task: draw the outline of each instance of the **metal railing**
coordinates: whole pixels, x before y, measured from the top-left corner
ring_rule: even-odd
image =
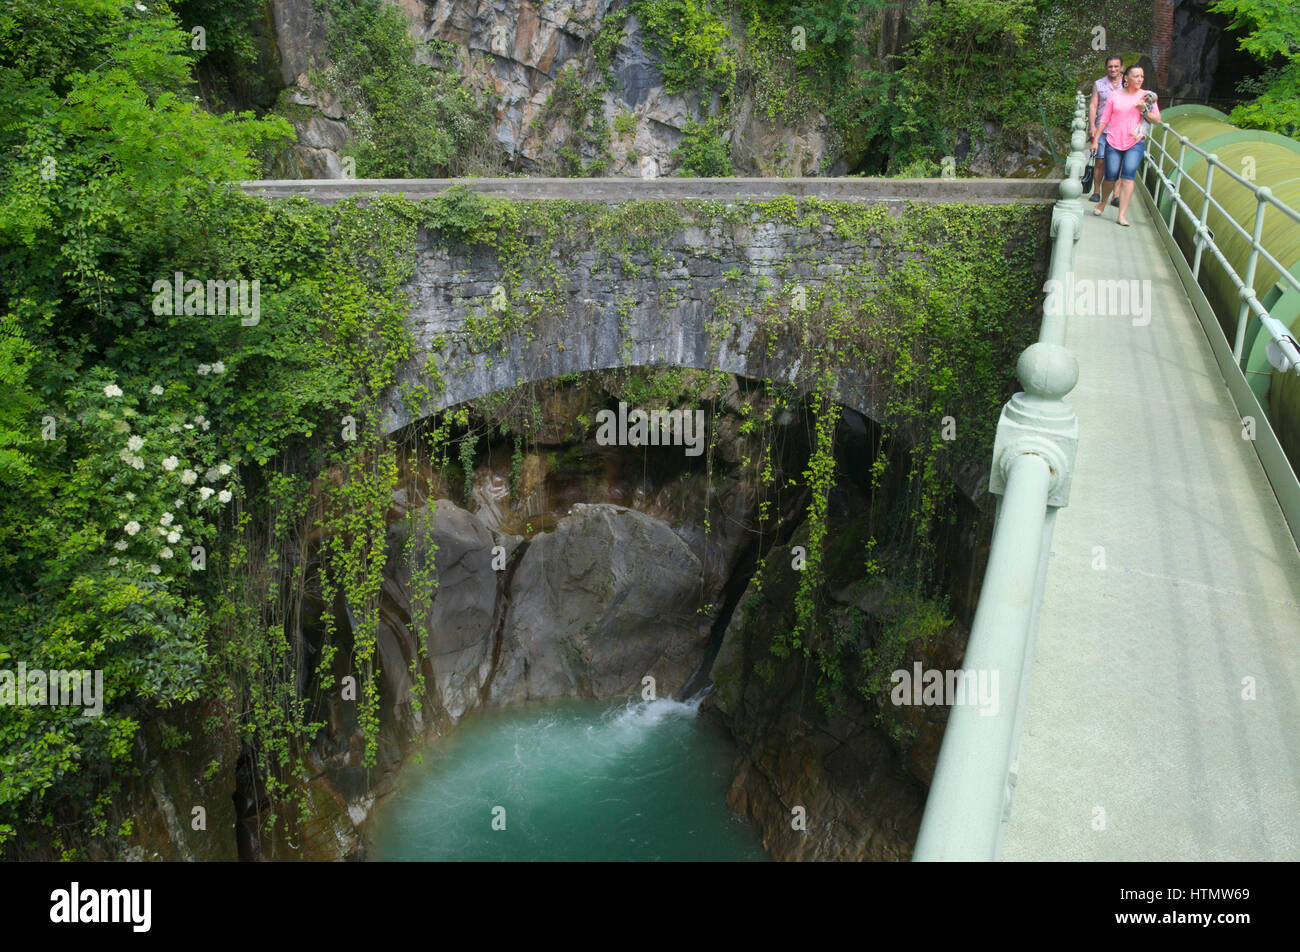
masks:
[[[1162,190],[1173,200],[1167,226],[1172,235],[1179,210],[1194,216],[1196,224],[1193,231],[1195,251],[1191,267],[1193,279],[1198,279],[1203,251],[1207,246],[1229,277],[1240,299],[1232,351],[1234,360],[1241,365],[1249,312],[1256,315],[1289,365],[1289,370],[1300,375],[1300,348],[1281,323],[1273,319],[1259,300],[1253,286],[1258,261],[1261,257],[1279,271],[1282,278],[1300,293],[1300,280],[1262,246],[1261,239],[1266,207],[1270,205],[1300,225],[1300,212],[1275,197],[1267,186],[1257,186],[1221,162],[1216,154],[1207,152],[1166,124],[1162,124],[1159,144],[1150,136],[1150,147],[1144,157],[1144,164],[1152,169],[1158,179],[1153,201],[1159,212]],[[1248,233],[1211,193],[1216,169],[1250,192],[1257,202],[1252,232]],[[1245,277],[1240,276],[1223,254],[1208,226],[1208,215],[1212,205],[1228,224],[1250,243]],[[1203,157],[1207,163],[1204,184],[1184,174],[1186,154],[1189,149]],[[1195,214],[1180,193],[1185,180],[1202,195],[1200,214]],[[1179,143],[1179,154],[1171,176],[1165,173],[1165,162],[1171,157],[1166,144],[1171,133]]]
[[[1017,375],[1025,390],[1014,395],[1003,408],[996,433],[989,491],[1000,497],[987,564],[959,683],[975,680],[996,684],[994,706],[952,705],[913,856],[915,861],[998,860],[1014,789],[1033,648],[1057,509],[1067,505],[1078,437],[1077,416],[1064,398],[1077,384],[1078,364],[1073,354],[1063,346],[1066,316],[1057,309],[1045,308],[1038,342],[1025,349],[1017,362]],[[1052,251],[1049,280],[1064,281],[1074,267],[1083,214],[1081,177],[1086,166],[1083,95],[1077,95],[1070,150],[1051,221]]]
[[[1294,540],[1300,545],[1300,482],[1293,457],[1284,447],[1266,409],[1265,393],[1278,382],[1269,379],[1274,371],[1300,373],[1300,347],[1284,325],[1267,311],[1253,287],[1261,259],[1277,270],[1278,280],[1264,298],[1277,306],[1271,295],[1300,290],[1300,282],[1263,244],[1263,229],[1267,213],[1275,223],[1300,224],[1300,213],[1275,197],[1266,186],[1258,186],[1232,170],[1216,155],[1196,145],[1173,129],[1163,128],[1158,141],[1151,142],[1142,167],[1155,176],[1154,192],[1143,182],[1141,192],[1152,213],[1154,225],[1192,304],[1243,424],[1243,439],[1250,439]],[[1236,324],[1230,325],[1231,313],[1217,314],[1224,301],[1212,302],[1200,281],[1207,246],[1236,291]],[[1244,277],[1225,257],[1210,226],[1212,207],[1219,215],[1213,220],[1218,227],[1235,230],[1249,245]],[[1223,176],[1253,199],[1256,210],[1250,232],[1227,211]],[[1259,364],[1256,350],[1247,355],[1245,346],[1251,315],[1256,317],[1263,332],[1254,341],[1264,343],[1265,367]],[[1188,216],[1182,230],[1190,232],[1194,251],[1188,252],[1178,243],[1175,229],[1181,214]],[[1189,149],[1205,161],[1203,180],[1198,182],[1188,170]],[[1177,162],[1172,169],[1173,147],[1170,136],[1177,142]],[[1184,185],[1193,189],[1184,196]],[[1214,196],[1217,182],[1219,198]]]

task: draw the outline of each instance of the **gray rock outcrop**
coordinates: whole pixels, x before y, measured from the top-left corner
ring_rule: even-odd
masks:
[[[670,94],[665,87],[659,53],[650,45],[636,16],[615,0],[433,0],[389,0],[405,12],[411,35],[422,45],[438,40],[455,47],[455,64],[483,100],[491,104],[490,133],[513,167],[529,172],[554,173],[560,150],[573,149],[585,166],[594,162],[604,175],[640,175],[647,166],[660,175],[672,173],[681,163],[673,155],[689,123],[718,115],[722,105],[717,93],[695,90]],[[339,105],[338,91],[320,87],[331,83],[322,22],[311,0],[272,0],[271,12],[280,78],[287,92],[288,114],[299,139],[278,161],[275,174],[288,178],[344,178],[340,152],[347,147],[349,118]],[[820,113],[785,121],[768,119],[756,109],[751,90],[738,95],[728,140],[737,170],[748,175],[842,174],[845,166],[833,162]],[[598,89],[599,104],[589,121],[603,123],[611,130],[608,142],[593,141],[572,125],[564,109],[549,109],[562,71],[581,70],[584,89]],[[615,12],[624,17],[607,75],[593,65],[592,44]],[[622,134],[614,132],[614,118],[631,114],[636,127]]]
[[[513,581],[500,669],[491,687],[491,704],[564,696],[596,698],[641,691],[643,676],[655,677],[656,692],[664,696],[681,688],[702,660],[710,629],[697,612],[701,605],[700,561],[666,524],[642,513],[611,505],[576,505],[554,532],[537,535],[524,554]]]
[[[394,698],[398,720],[412,720],[410,725],[417,734],[425,727],[410,714],[410,692],[413,682],[409,666],[416,652],[415,636],[424,639],[427,698],[453,722],[478,705],[481,691],[491,674],[493,640],[498,624],[501,577],[494,565],[494,547],[506,565],[520,539],[488,529],[478,517],[446,500],[438,500],[429,512],[419,512],[409,559],[405,553],[411,523],[401,519],[390,526],[388,559],[383,586],[386,610],[380,627],[379,650],[390,696]],[[437,584],[423,629],[413,634],[412,563],[422,571],[431,557],[435,559]]]

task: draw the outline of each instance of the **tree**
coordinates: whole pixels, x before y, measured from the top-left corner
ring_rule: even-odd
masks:
[[[255,120],[250,114],[216,116],[201,109],[193,90],[191,37],[164,5],[97,0],[9,0],[0,20],[0,307],[0,618],[0,667],[103,671],[103,716],[85,717],[76,706],[0,707],[0,844],[15,834],[13,823],[31,820],[58,795],[76,797],[112,760],[126,758],[142,710],[193,699],[205,658],[203,606],[179,579],[182,520],[171,511],[177,491],[157,488],[169,476],[178,483],[182,440],[197,448],[203,428],[184,415],[195,388],[187,380],[167,392],[142,380],[161,380],[168,347],[181,347],[180,332],[162,325],[143,302],[155,271],[171,263],[174,250],[196,240],[198,216],[231,181],[247,178],[259,167],[258,152],[291,134],[283,119]],[[131,464],[133,448],[164,449],[170,440],[177,456],[143,473]],[[185,530],[185,541],[210,538],[210,526],[200,514]],[[162,558],[129,568],[128,538],[146,555]],[[153,348],[132,344],[152,333]]]
[[[1257,96],[1253,101],[1238,106],[1229,114],[1229,120],[1242,127],[1263,129],[1300,139],[1300,6],[1292,0],[1217,0],[1209,10],[1231,16],[1229,29],[1243,32],[1238,41],[1238,48],[1259,59],[1267,68],[1262,76],[1246,80],[1239,84],[1239,90]]]

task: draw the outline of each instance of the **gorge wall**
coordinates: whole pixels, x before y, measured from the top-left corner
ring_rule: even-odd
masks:
[[[635,694],[649,675],[661,697],[714,679],[717,710],[741,746],[729,801],[758,822],[771,855],[783,858],[903,858],[909,853],[942,725],[942,712],[927,710],[901,723],[858,686],[867,673],[852,666],[829,696],[798,656],[779,657],[771,646],[789,625],[795,572],[755,579],[755,565],[781,566],[804,533],[812,423],[810,367],[837,367],[836,479],[828,521],[828,600],[842,627],[836,644],[865,657],[912,618],[929,619],[928,636],[889,660],[955,666],[973,608],[987,526],[984,440],[1010,381],[1010,359],[1033,334],[1035,295],[1046,266],[1048,204],[878,204],[787,198],[755,203],[496,201],[462,190],[398,209],[416,222],[406,294],[414,353],[382,407],[401,471],[387,513],[375,651],[379,689],[376,762],[369,767],[358,702],[338,689],[353,668],[355,606],[323,592],[319,534],[306,538],[279,571],[306,582],[289,639],[303,673],[324,656],[327,612],[339,625],[327,691],[304,685],[325,728],[293,767],[287,797],[267,790],[246,758],[213,746],[229,742],[192,729],[180,771],[161,772],[136,794],[147,802],[134,848],[140,858],[241,856],[248,859],[363,859],[367,818],[411,753],[476,709],[534,699]],[[871,486],[877,458],[902,475],[923,431],[903,426],[885,443],[881,426],[898,394],[898,354],[946,354],[924,385],[950,387],[916,411],[953,413],[961,421],[961,454],[933,461],[940,510],[951,513],[932,556],[935,586],[951,605],[951,616],[903,602],[900,583],[866,572],[867,539],[898,529],[894,503],[910,498],[906,478]],[[620,402],[706,413],[709,452],[691,457],[680,447],[611,447],[595,442],[595,413]],[[239,836],[198,835],[183,826],[188,804],[225,800],[213,820],[233,820]],[[449,464],[428,442],[448,409],[468,407],[451,436],[465,454]],[[791,838],[790,807],[808,809],[808,833]],[[972,361],[955,390],[949,361]],[[141,745],[140,758],[160,759],[160,740]],[[796,285],[807,291],[806,312],[790,306]],[[498,425],[506,405],[511,437]],[[432,596],[417,579],[436,577]]]
[[[633,6],[621,0],[436,0],[401,0],[398,6],[424,60],[457,70],[485,105],[489,143],[460,174],[491,175],[511,171],[538,175],[661,176],[679,174],[686,161],[678,149],[702,127],[713,125],[733,174],[764,176],[840,176],[884,161],[859,130],[847,130],[827,116],[832,104],[802,94],[793,80],[794,61],[770,65],[771,50],[764,47],[723,96],[716,87],[693,85],[670,93],[662,57]],[[267,80],[281,89],[280,111],[292,121],[298,137],[273,171],[274,177],[335,179],[350,175],[340,157],[356,146],[355,133],[369,120],[351,112],[328,59],[324,19],[313,0],[270,0],[265,59],[275,64]],[[953,154],[977,176],[1036,177],[1055,164],[1049,133],[1033,124],[1006,138],[995,123],[957,134]],[[901,67],[905,50],[914,38],[916,3],[909,0],[869,14],[850,42],[855,61],[888,75]],[[740,13],[732,13],[726,30],[740,43],[748,27]],[[1175,62],[1185,64],[1188,56],[1178,48]],[[783,76],[764,75],[769,65]]]
[[[616,0],[564,0],[539,4],[526,0],[403,0],[399,5],[408,18],[410,34],[421,44],[436,41],[455,45],[454,62],[477,92],[492,104],[491,135],[508,167],[532,173],[555,172],[559,151],[570,144],[583,167],[597,161],[606,175],[640,175],[645,161],[656,175],[672,174],[681,164],[673,154],[689,125],[718,113],[717,95],[696,92],[668,93],[659,56],[646,42],[639,19]],[[345,175],[338,155],[348,142],[348,118],[335,91],[312,81],[313,72],[328,66],[323,26],[312,0],[271,0],[273,41],[283,83],[292,103],[310,111],[292,118],[299,137],[283,177],[340,178]],[[768,120],[750,98],[739,104],[741,120],[733,137],[732,155],[740,174],[786,175],[843,174],[847,167],[833,152],[824,128],[827,119],[818,112],[793,121]],[[568,115],[547,108],[564,72],[585,69],[590,73],[584,85],[594,90],[600,121],[611,124],[622,115],[635,116],[635,127],[608,145],[585,140]],[[602,29],[615,31],[609,88],[597,88],[590,50]]]
[[[757,462],[764,442],[782,449],[772,463],[779,475],[805,467],[809,450],[804,410],[779,415],[769,433],[745,432],[744,420],[767,399],[752,385],[734,377],[717,396],[709,423],[717,432],[712,466],[672,448],[603,447],[570,427],[570,413],[588,415],[626,393],[615,376],[548,387],[541,403],[551,436],[512,465],[508,441],[491,442],[476,458],[468,509],[436,467],[405,473],[391,512],[377,647],[383,674],[379,763],[367,771],[353,703],[329,696],[329,731],[312,753],[311,811],[293,818],[293,834],[249,838],[249,858],[355,859],[365,856],[367,821],[377,799],[392,791],[404,760],[473,710],[560,696],[596,699],[640,693],[648,676],[660,696],[679,695],[695,674],[718,683],[704,709],[721,718],[740,744],[728,803],[757,823],[770,854],[779,859],[906,859],[910,851],[946,715],[945,709],[908,709],[907,732],[882,719],[876,702],[857,691],[858,668],[829,711],[816,697],[817,681],[797,657],[779,662],[770,652],[771,637],[788,619],[798,573],[787,569],[793,545],[807,544],[806,491],[790,490],[763,511],[767,491]],[[855,464],[879,439],[871,422],[847,409],[839,426],[841,475],[832,494],[832,591],[857,647],[866,652],[896,615],[891,582],[865,580],[861,560],[871,525],[872,492]],[[957,493],[959,517],[945,539],[941,574],[955,611],[929,641],[918,641],[905,656],[932,666],[958,665],[986,550],[989,512]],[[439,578],[431,614],[417,619],[413,574],[433,565]],[[772,567],[761,597],[755,594],[754,563],[761,556]],[[314,602],[304,618],[309,644],[320,638],[315,619],[326,606]],[[806,808],[807,829],[791,830],[790,808]]]
[[[555,697],[604,698],[642,692],[644,677],[652,677],[659,696],[678,695],[707,658],[713,628],[728,606],[726,597],[755,551],[754,531],[788,532],[805,498],[797,492],[783,496],[765,520],[758,513],[764,491],[757,465],[760,437],[740,432],[739,408],[763,399],[735,380],[722,391],[712,420],[718,446],[712,461],[688,457],[677,446],[643,450],[600,446],[589,433],[578,436],[569,414],[592,415],[613,396],[624,396],[616,383],[601,386],[590,380],[542,388],[543,429],[532,449],[513,460],[508,441],[489,441],[474,465],[468,509],[437,466],[405,472],[389,516],[388,549],[380,608],[378,655],[383,673],[379,764],[369,771],[361,765],[363,742],[353,705],[335,692],[327,698],[330,738],[314,748],[313,811],[295,818],[297,854],[276,834],[251,844],[254,856],[338,859],[363,856],[365,822],[376,798],[389,792],[408,754],[476,709]],[[783,450],[773,462],[780,471],[795,470],[808,450],[800,422],[791,416],[777,438]],[[431,611],[423,619],[412,605],[418,594],[412,576],[433,569],[438,580]],[[320,640],[319,614],[327,607],[318,600],[308,609],[304,627],[309,643]],[[345,660],[336,668],[340,678],[350,670]]]

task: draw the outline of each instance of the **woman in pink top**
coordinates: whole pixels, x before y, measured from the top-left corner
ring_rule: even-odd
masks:
[[[1144,72],[1140,66],[1131,65],[1124,72],[1124,88],[1109,95],[1098,121],[1092,144],[1095,150],[1102,135],[1106,138],[1105,164],[1106,170],[1102,199],[1094,213],[1101,216],[1113,188],[1119,198],[1118,224],[1127,226],[1126,213],[1134,191],[1134,179],[1145,152],[1145,131],[1143,121],[1157,123],[1161,121],[1154,93],[1143,91]]]

